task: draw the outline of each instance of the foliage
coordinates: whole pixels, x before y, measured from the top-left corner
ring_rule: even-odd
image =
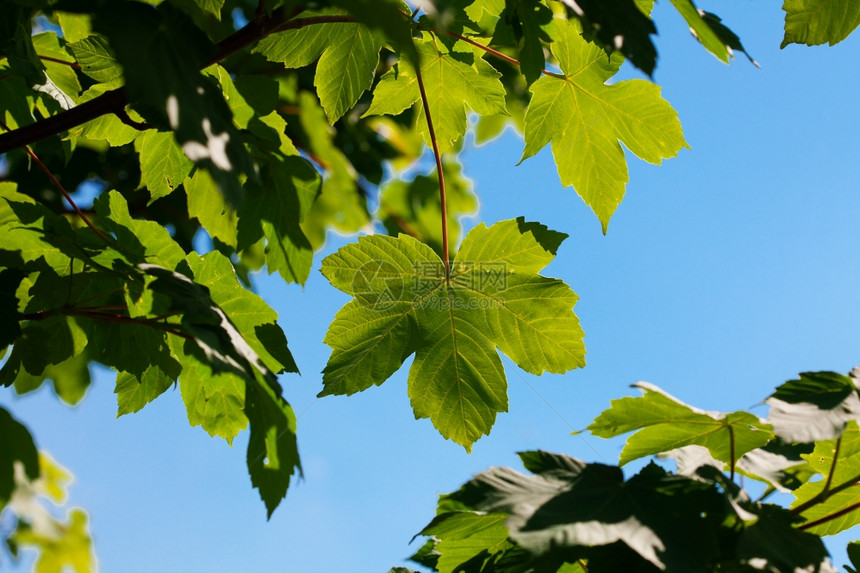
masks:
[[[858,399],[860,367],[847,376],[826,372],[801,374],[799,379],[786,382],[769,398],[771,417],[765,421],[748,412],[723,413],[702,411],[685,404],[649,384],[636,384],[644,396],[618,399],[587,428],[596,436],[607,437],[633,432],[621,454],[621,464],[659,453],[676,461],[675,474],[652,461],[627,478],[619,467],[585,462],[564,455],[535,450],[518,454],[530,476],[508,468],[493,468],[474,477],[455,492],[440,497],[437,515],[420,533],[431,538],[412,559],[439,572],[588,571],[746,571],[834,571],[820,537],[847,529],[858,523],[858,411],[844,408],[845,401]],[[788,437],[774,417],[805,424],[812,408],[825,414],[838,410],[847,416],[843,424],[825,437]],[[765,486],[765,493],[756,501],[734,481],[736,469]],[[775,489],[795,497],[789,509],[763,500]],[[787,398],[796,409],[789,414],[779,405]]]
[[[429,417],[442,435],[468,448],[491,429],[497,412],[507,409],[506,380],[497,349],[529,373],[564,372],[584,365],[583,334],[573,308],[578,296],[563,282],[538,274],[554,257],[565,235],[521,218],[476,227],[458,244],[458,217],[476,206],[456,159],[473,114],[482,140],[510,125],[524,135],[523,161],[551,143],[560,176],[596,214],[604,233],[625,192],[628,175],[624,146],[646,162],[659,163],[687,145],[676,113],[650,80],[611,81],[625,59],[650,76],[657,60],[650,1],[441,0],[420,11],[398,0],[348,1],[167,0],[160,2],[73,0],[13,0],[0,25],[0,152],[3,156],[0,190],[0,354],[0,383],[23,395],[50,381],[61,400],[72,405],[84,398],[95,363],[116,371],[117,415],[134,414],[177,383],[191,423],[228,442],[249,426],[247,466],[270,517],[300,469],[295,417],[276,376],[299,371],[275,312],[252,291],[251,273],[263,269],[303,286],[328,231],[370,234],[323,260],[322,270],[333,286],[355,297],[334,318],[325,341],[333,348],[320,394],[351,394],[382,383],[413,353],[408,391],[416,418]],[[573,572],[579,543],[597,546],[580,557],[599,563],[604,545],[631,542],[621,555],[644,559],[644,567],[710,562],[724,550],[752,565],[779,560],[756,544],[776,537],[792,544],[791,563],[818,564],[824,550],[795,526],[794,517],[814,514],[815,534],[854,524],[847,488],[817,488],[808,478],[817,472],[839,481],[851,472],[856,390],[844,376],[809,375],[771,397],[772,421],[760,424],[745,412],[721,415],[694,410],[650,387],[636,405],[625,399],[595,421],[591,431],[608,436],[636,429],[621,462],[683,446],[702,446],[718,462],[755,476],[768,452],[794,442],[814,443],[821,462],[789,474],[803,483],[792,511],[752,503],[720,472],[681,478],[652,465],[625,483],[618,470],[534,453],[523,458],[536,478],[504,476],[511,486],[445,498],[459,513],[424,530],[442,540],[420,558],[451,570],[461,558],[487,554],[499,567],[541,560]],[[577,495],[594,496],[595,475],[612,496],[629,495],[645,504],[674,503],[689,494],[712,508],[705,521],[728,536],[718,548],[693,556],[679,539],[665,540],[666,517],[614,504],[588,515],[589,527],[539,520],[549,534],[524,527],[534,516],[518,496],[534,486],[550,501],[581,482]],[[0,418],[8,444],[0,454],[0,500],[21,518],[9,543],[39,545],[45,572],[70,564],[81,572],[92,567],[84,514],[72,510],[61,540],[44,534],[13,502],[19,489],[49,476],[27,429],[4,410]],[[837,43],[858,26],[853,3],[786,0],[786,43]],[[724,62],[744,46],[717,16],[698,9],[691,0],[671,2],[704,47]],[[415,174],[426,145],[432,150],[435,172]],[[773,487],[784,487],[782,474],[768,472]],[[695,521],[697,513],[678,505],[677,513]],[[96,188],[91,208],[84,198]]]

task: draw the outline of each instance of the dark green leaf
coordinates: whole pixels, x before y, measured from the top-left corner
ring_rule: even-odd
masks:
[[[300,477],[302,472],[299,457],[296,436],[296,419],[294,411],[289,404],[266,384],[248,384],[245,413],[250,421],[251,431],[247,453],[247,462],[252,483],[258,490],[266,506],[269,518],[285,495],[293,474],[298,470]]]
[[[563,0],[583,23],[583,28],[596,39],[599,44],[609,50],[619,50],[632,63],[650,76],[656,65],[657,53],[650,36],[657,33],[656,28],[646,13],[643,13],[633,0],[616,0],[609,2],[605,0]]]
[[[788,442],[811,442],[835,438],[843,431],[848,421],[860,419],[860,402],[854,382],[851,377],[832,372],[809,372],[800,374],[799,379],[789,381],[781,385],[765,402],[770,406],[769,420],[778,436]]]
[[[40,473],[37,449],[27,428],[12,417],[6,409],[0,407],[0,434],[3,438],[4,445],[0,450],[0,510],[4,507],[9,500],[16,486],[16,465],[21,463],[24,476],[30,480],[38,479]]]

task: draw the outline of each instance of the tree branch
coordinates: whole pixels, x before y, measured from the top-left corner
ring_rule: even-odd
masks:
[[[43,172],[45,173],[52,183],[60,192],[76,213],[93,232],[98,236],[107,244],[113,246],[113,242],[93,224],[85,214],[81,211],[68,192],[50,170],[28,146],[25,146],[25,151]],[[10,127],[0,119],[0,126],[8,131]]]
[[[127,91],[123,88],[118,88],[73,108],[32,124],[24,126],[5,134],[0,134],[0,154],[19,148],[60,133],[109,113],[120,115],[130,100]],[[220,42],[214,55],[202,67],[207,67],[274,33],[316,24],[354,22],[354,18],[342,15],[320,16],[301,18],[293,18],[294,14],[287,15],[284,11],[278,11],[266,18],[251,21],[244,27]]]

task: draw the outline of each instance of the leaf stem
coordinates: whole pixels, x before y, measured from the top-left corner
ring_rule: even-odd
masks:
[[[830,497],[844,490],[857,485],[860,485],[860,474],[858,474],[838,485],[822,491],[806,502],[790,510],[792,514],[797,515],[824,501]]]
[[[830,488],[835,471],[840,451],[842,436],[840,435],[837,439],[834,449],[834,453],[832,462],[822,493],[828,492]]]
[[[81,210],[74,201],[71,196],[51,171],[32,150],[29,146],[23,146],[26,152],[37,165],[47,176],[55,187],[59,190],[66,200],[78,215],[93,232],[109,245],[113,245],[112,241],[97,228],[93,224],[85,214]],[[7,131],[11,131],[6,123],[0,120],[0,125]]]
[[[496,57],[521,68],[521,62],[514,58],[460,34],[442,29],[433,28],[429,28],[428,31],[444,34],[460,40],[479,48]],[[545,75],[561,79],[566,79],[565,75],[544,69],[540,72]]]
[[[77,62],[72,62],[65,60],[48,56],[40,55],[39,54],[38,58],[43,61],[47,61],[56,63],[68,66],[75,69],[81,69],[81,65]]]
[[[734,482],[735,472],[736,455],[735,450],[735,437],[733,427],[731,424],[728,426],[730,441],[730,480]]]
[[[808,529],[809,529],[835,519],[852,512],[860,508],[860,501],[853,504],[836,512],[813,521],[801,524],[796,528],[802,531]]]
[[[415,66],[417,81],[426,119],[428,126],[428,130],[434,154],[438,176],[441,208],[442,241],[443,259],[444,264],[446,281],[450,279],[449,245],[448,238],[447,203],[445,182],[442,162],[434,127],[422,76],[420,66]]]

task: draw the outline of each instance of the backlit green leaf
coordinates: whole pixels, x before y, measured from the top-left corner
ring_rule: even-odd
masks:
[[[470,232],[451,264],[450,279],[446,279],[442,260],[429,247],[404,234],[396,238],[381,236],[361,237],[356,244],[347,245],[323,261],[322,272],[336,288],[356,297],[337,314],[324,341],[334,349],[322,376],[325,387],[321,394],[350,394],[384,382],[413,351],[417,355],[409,372],[408,391],[416,418],[429,417],[442,435],[470,449],[472,443],[491,430],[497,412],[507,409],[506,380],[496,346],[529,373],[562,372],[584,365],[583,335],[572,309],[578,297],[562,282],[536,274],[551,261],[564,235],[520,219],[500,222],[488,228],[481,224]]]
[[[16,462],[22,464],[25,475],[32,480],[39,477],[38,453],[28,429],[15,419],[11,415],[6,409],[0,407],[0,433],[4,438],[4,447],[0,449],[0,508],[4,507],[9,500],[15,488],[15,468]]]
[[[148,130],[135,139],[135,148],[140,155],[141,173],[141,183],[149,192],[152,201],[170,194],[175,188],[179,186],[191,171],[193,164],[185,155],[180,147],[175,141],[173,133]]]
[[[500,74],[482,60],[476,58],[474,52],[442,52],[442,46],[428,39],[416,45],[421,58],[421,72],[440,151],[449,151],[465,133],[467,128],[466,115],[467,106],[480,115],[506,114],[504,87],[499,80]],[[398,67],[386,73],[375,90],[372,103],[365,115],[397,114],[421,99],[415,70],[406,61],[401,61]],[[424,136],[425,141],[430,146],[430,138],[423,107],[420,103],[417,108],[419,129]]]
[[[827,43],[831,46],[843,40],[860,25],[860,4],[853,0],[784,0],[783,7],[785,14],[785,34],[781,46],[783,48],[792,43],[811,45],[818,45]]]
[[[633,385],[643,391],[643,396],[637,398],[629,397],[613,400],[610,408],[601,413],[587,429],[594,435],[605,438],[612,437],[639,430],[628,439],[619,459],[622,465],[636,459],[669,451],[689,445],[705,446],[714,458],[726,463],[733,464],[745,453],[765,445],[773,436],[770,426],[748,412],[741,411],[732,413],[706,412],[687,405],[652,385],[642,382]]]
[[[826,440],[817,442],[812,453],[802,455],[812,468],[827,479],[816,481],[809,481],[794,491],[795,500],[790,507],[797,508],[817,498],[820,502],[804,509],[800,515],[809,523],[813,524],[807,531],[820,535],[831,535],[850,528],[860,523],[860,512],[857,507],[860,497],[860,432],[856,421],[851,421],[839,440]],[[836,493],[826,497],[827,489],[834,489],[841,488]]]
[[[572,186],[597,215],[605,233],[610,218],[624,196],[628,175],[624,152],[619,142],[645,161],[658,164],[664,159],[675,156],[681,148],[687,146],[676,113],[668,103],[660,97],[660,87],[643,80],[627,80],[610,85],[606,83],[617,71],[623,60],[619,54],[608,58],[602,49],[582,39],[575,25],[559,22],[556,27],[552,49],[564,73],[564,78],[543,76],[530,87],[533,94],[525,119],[525,144],[523,159],[529,158],[551,141],[553,153],[562,183]]]
[[[275,34],[261,41],[254,51],[261,53],[270,61],[281,62],[290,69],[307,65],[318,59],[314,82],[318,95],[329,121],[332,125],[357,102],[362,93],[371,87],[378,61],[378,55],[382,42],[379,37],[363,24],[353,23],[336,23],[309,25],[297,30],[290,30]]]
[[[68,45],[78,63],[81,65],[81,70],[95,81],[104,84],[104,88],[114,88],[123,85],[123,69],[113,54],[105,37],[101,35],[93,35]]]

